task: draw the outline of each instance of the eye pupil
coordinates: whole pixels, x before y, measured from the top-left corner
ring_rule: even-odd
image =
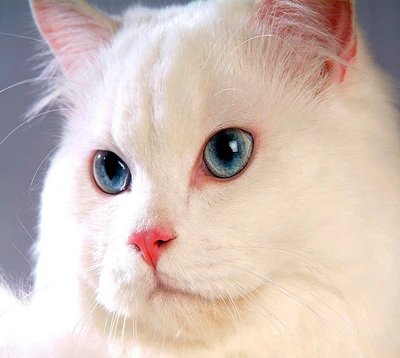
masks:
[[[105,160],[105,170],[107,175],[110,179],[111,180],[115,177],[119,169],[121,169],[121,163],[113,158],[111,158],[115,160],[110,160],[110,156],[107,156]]]
[[[127,189],[131,180],[131,174],[126,164],[115,153],[108,151],[97,151],[93,164],[93,171],[95,182],[100,189],[106,193],[111,194],[117,194]]]
[[[221,160],[228,162],[232,161],[232,160],[234,156],[235,152],[232,148],[234,145],[235,141],[232,141],[230,137],[223,133],[218,139],[216,143],[216,153]],[[237,143],[236,146],[237,148]]]
[[[217,133],[207,142],[203,155],[203,160],[210,174],[218,178],[229,178],[235,176],[245,168],[251,158],[254,144],[253,138],[251,134],[243,130],[236,128],[228,128]]]

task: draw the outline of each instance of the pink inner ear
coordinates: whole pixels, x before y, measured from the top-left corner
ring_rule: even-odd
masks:
[[[340,46],[338,56],[348,63],[356,56],[356,40],[354,30],[354,10],[351,1],[347,0],[335,0],[331,6],[327,4],[325,16],[331,24],[332,31]],[[343,82],[346,72],[346,67],[342,65],[338,65],[333,63],[327,65],[335,72],[335,67],[339,66],[338,71],[339,81]]]
[[[336,55],[346,62],[350,62],[356,55],[356,39],[354,29],[354,7],[351,0],[264,0],[260,5],[259,13],[260,13],[259,19],[261,23],[267,23],[270,21],[269,17],[272,13],[275,18],[297,18],[300,16],[296,12],[296,6],[306,6],[315,14],[319,17],[319,21],[322,26],[328,27],[331,33],[339,47]],[[332,60],[327,63],[327,68],[342,82],[346,73],[346,68],[343,64],[338,64]],[[299,21],[304,21],[304,25],[309,25],[309,19],[305,18]],[[313,34],[305,34],[304,38],[308,37]]]
[[[101,44],[110,39],[117,27],[117,22],[85,4],[72,1],[62,1],[32,0],[32,7],[36,20],[38,26],[43,36],[49,44],[53,52],[59,60],[65,72],[69,74],[73,72],[97,50]]]

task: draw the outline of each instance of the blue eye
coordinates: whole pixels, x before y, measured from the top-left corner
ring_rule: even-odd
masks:
[[[230,128],[222,130],[214,135],[208,142],[205,147],[203,155],[204,162],[207,168],[212,175],[218,178],[230,178],[241,172],[247,165],[253,153],[254,140],[251,134],[243,130],[236,128]]]
[[[98,151],[95,155],[93,163],[93,171],[95,182],[100,189],[106,193],[111,194],[117,194],[127,189],[131,181],[131,174],[127,165],[115,153],[108,151]]]

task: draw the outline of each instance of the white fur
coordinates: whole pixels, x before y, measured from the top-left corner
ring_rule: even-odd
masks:
[[[359,32],[357,56],[341,84],[320,75],[321,65],[334,55],[335,41],[320,27],[320,36],[333,46],[322,47],[317,40],[306,43],[292,34],[285,37],[278,31],[285,25],[277,22],[264,28],[253,22],[256,2],[221,0],[159,10],[131,9],[120,19],[122,25],[110,43],[99,52],[97,61],[67,79],[58,90],[68,111],[63,141],[52,161],[43,192],[35,292],[30,313],[22,316],[34,323],[45,322],[42,337],[34,342],[24,336],[16,337],[30,346],[45,346],[52,356],[225,357],[394,357],[400,356],[400,240],[400,158],[397,116],[385,77],[372,62]],[[191,171],[207,139],[214,132],[225,127],[240,127],[252,132],[256,140],[254,158],[240,177],[226,182],[209,182],[198,190],[190,186]],[[159,223],[171,223],[178,237],[161,257],[156,271],[173,292],[157,291],[154,273],[125,242],[131,233]],[[114,197],[99,192],[92,180],[90,162],[97,149],[112,150],[126,162],[132,171],[132,189]],[[306,7],[298,7],[305,18],[314,16]]]

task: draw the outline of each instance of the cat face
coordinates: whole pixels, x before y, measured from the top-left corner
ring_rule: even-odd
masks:
[[[104,78],[93,83],[84,102],[77,102],[76,113],[71,120],[64,144],[68,162],[76,162],[75,175],[69,184],[73,187],[69,205],[76,203],[74,215],[82,232],[79,239],[82,246],[82,270],[97,266],[85,277],[96,293],[96,299],[109,309],[130,316],[149,317],[152,310],[157,318],[150,329],[156,330],[159,325],[158,321],[171,323],[170,315],[179,317],[179,326],[184,318],[202,310],[222,306],[213,315],[231,318],[223,300],[242,300],[243,294],[252,297],[260,286],[264,285],[262,275],[269,273],[281,264],[280,259],[257,247],[266,247],[266,237],[270,237],[270,246],[284,224],[277,218],[273,219],[279,212],[267,189],[275,187],[273,183],[268,184],[266,167],[268,139],[273,127],[267,127],[269,111],[262,108],[254,88],[259,88],[258,72],[231,62],[231,73],[213,71],[219,53],[212,54],[209,68],[201,68],[217,38],[212,38],[202,43],[198,41],[200,30],[182,40],[179,33],[171,33],[161,42],[158,35],[149,30],[136,45],[131,45],[126,55],[112,49],[113,65],[103,70]],[[241,173],[229,179],[218,179],[211,175],[203,164],[205,146],[213,135],[226,128],[241,128],[254,137],[254,149],[249,163]],[[117,154],[130,169],[131,179],[128,189],[117,195],[110,195],[99,190],[93,177],[92,163],[97,150],[106,150]],[[129,238],[136,233],[161,227],[165,230],[172,230],[176,238],[165,246],[158,260],[156,270],[148,264],[134,246],[128,244]],[[187,42],[202,47],[200,57]],[[166,46],[173,56],[158,55]],[[241,71],[247,71],[246,84],[242,80]],[[197,329],[191,319],[186,324]],[[276,212],[266,219],[266,212]],[[204,300],[214,302],[209,307]],[[134,55],[142,51],[141,57]],[[121,73],[120,68],[128,69]]]
[[[328,91],[333,71],[326,72],[327,49],[315,38],[314,53],[290,36],[284,41],[258,15],[260,5],[249,2],[240,3],[217,2],[204,5],[195,4],[162,12],[133,9],[116,26],[113,20],[94,32],[103,38],[119,27],[111,42],[101,48],[92,63],[85,58],[78,67],[70,53],[60,56],[68,80],[62,85],[63,96],[69,112],[62,144],[54,159],[46,183],[43,202],[42,245],[57,246],[55,236],[63,238],[64,247],[57,249],[65,266],[59,270],[75,270],[87,294],[85,304],[99,303],[101,307],[125,317],[134,317],[150,330],[165,336],[174,335],[181,329],[197,338],[213,321],[227,326],[237,319],[234,304],[244,317],[280,274],[289,272],[298,274],[305,268],[291,253],[306,251],[311,245],[317,257],[320,250],[329,251],[334,243],[327,241],[322,246],[315,234],[335,210],[326,200],[337,187],[337,180],[328,174],[345,153],[331,140],[345,120],[338,111],[335,101],[324,103],[325,98],[333,95]],[[228,178],[217,178],[205,164],[205,151],[214,135],[226,129],[242,130],[253,146],[244,170]],[[125,190],[111,195],[99,188],[93,164],[99,150],[111,152],[120,158],[129,176]],[[152,266],[144,259],[142,250],[130,242],[133,236],[150,230],[168,232],[173,239],[162,245],[157,264]],[[90,54],[94,46],[79,39]],[[90,16],[71,5],[71,9],[81,16]],[[41,11],[37,8],[38,23]],[[328,119],[335,118],[335,125]]]

